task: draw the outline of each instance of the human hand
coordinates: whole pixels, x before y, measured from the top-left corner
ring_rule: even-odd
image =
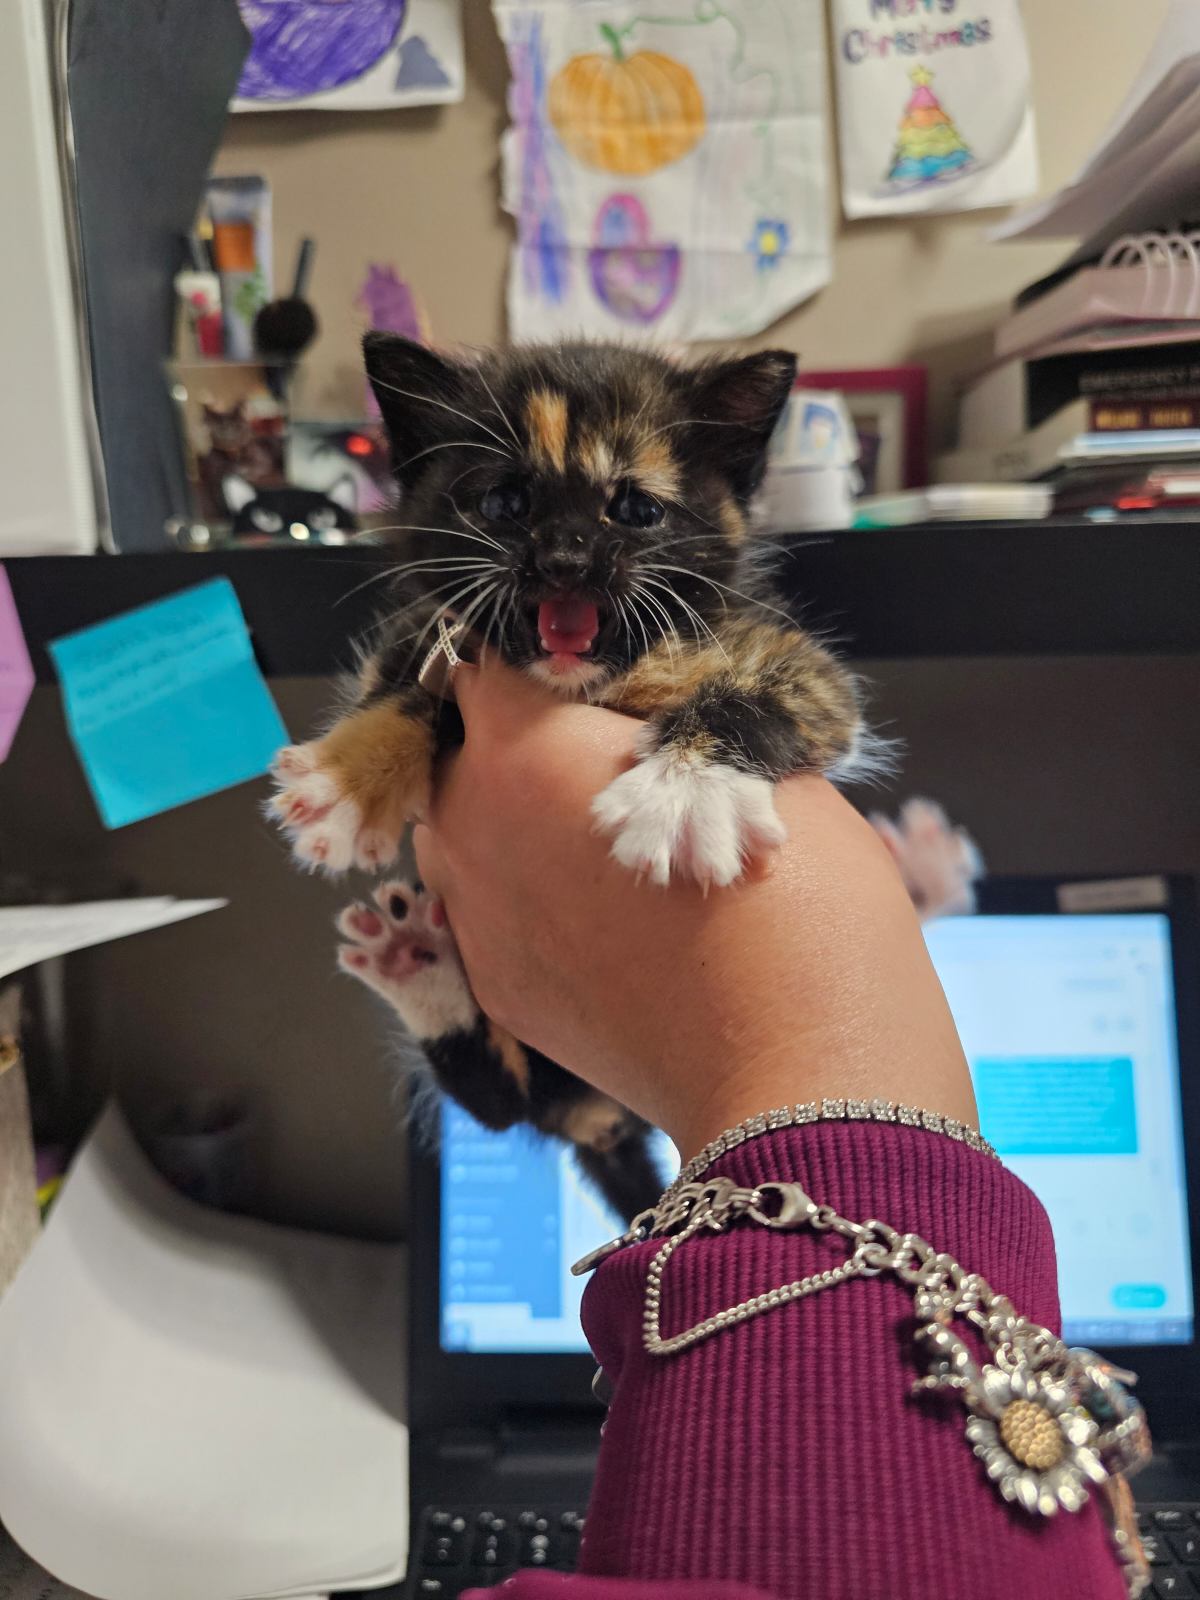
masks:
[[[776,793],[789,838],[764,871],[706,897],[688,883],[661,890],[639,883],[612,859],[592,828],[591,799],[632,761],[640,723],[606,710],[562,700],[494,661],[459,669],[454,683],[466,731],[465,745],[442,766],[429,822],[416,832],[421,877],[443,898],[475,995],[485,1013],[525,1041],[668,1131],[686,1158],[725,1127],[774,1105],[837,1096],[904,1101],[976,1124],[967,1066],[914,912],[894,864],[872,829],[824,779],[790,778]]]

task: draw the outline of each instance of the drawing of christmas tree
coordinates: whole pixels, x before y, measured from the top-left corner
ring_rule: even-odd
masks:
[[[886,181],[891,188],[907,188],[958,177],[975,165],[974,156],[929,86],[933,73],[919,64],[910,71],[913,89],[901,119],[895,148]]]

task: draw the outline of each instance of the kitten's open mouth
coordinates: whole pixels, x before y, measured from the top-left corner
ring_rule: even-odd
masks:
[[[542,601],[538,608],[536,625],[540,649],[543,655],[552,659],[563,658],[563,665],[589,658],[600,629],[600,616],[596,603],[574,596]]]

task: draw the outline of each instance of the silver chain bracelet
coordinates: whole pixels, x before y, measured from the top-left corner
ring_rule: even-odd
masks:
[[[747,1189],[726,1176],[673,1184],[654,1209],[639,1214],[627,1232],[577,1262],[572,1272],[583,1274],[625,1246],[666,1236],[647,1269],[642,1342],[651,1356],[670,1357],[712,1335],[774,1309],[857,1278],[891,1275],[913,1292],[917,1327],[913,1338],[928,1368],[914,1383],[913,1394],[955,1393],[968,1413],[964,1435],[1004,1500],[1041,1517],[1082,1510],[1093,1487],[1101,1489],[1112,1535],[1132,1600],[1142,1594],[1150,1580],[1124,1478],[1146,1463],[1152,1451],[1143,1409],[1127,1389],[1136,1379],[1090,1350],[1072,1349],[1048,1329],[1018,1314],[1009,1299],[918,1235],[902,1232],[876,1219],[856,1223],[815,1202],[796,1182],[765,1182]],[[841,1264],[761,1293],[706,1318],[683,1331],[664,1338],[661,1323],[664,1272],[673,1255],[700,1233],[723,1233],[740,1221],[776,1230],[808,1229],[845,1238],[850,1252]],[[957,1318],[976,1328],[991,1357],[981,1365],[954,1324]]]

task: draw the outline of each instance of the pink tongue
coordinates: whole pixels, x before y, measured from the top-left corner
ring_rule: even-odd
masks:
[[[598,609],[593,603],[577,598],[567,598],[542,602],[538,614],[538,629],[541,637],[552,652],[577,655],[586,651],[599,629]]]

